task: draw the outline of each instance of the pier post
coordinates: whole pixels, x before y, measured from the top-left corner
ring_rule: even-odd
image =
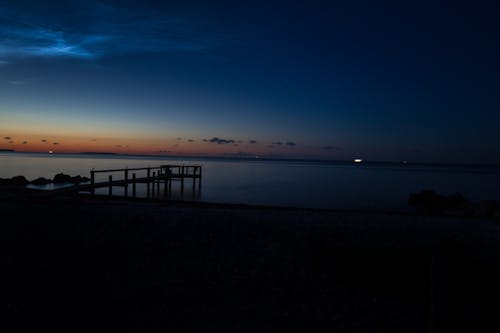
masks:
[[[133,181],[132,186],[132,192],[134,199],[136,196],[136,173],[133,173],[132,177]]]
[[[197,167],[199,168],[198,186],[198,191],[202,190],[201,189],[201,185],[202,173],[202,168],[201,166]]]
[[[168,170],[164,170],[164,178],[163,176],[164,184],[164,191],[165,195],[167,193],[168,185]]]
[[[94,186],[95,182],[95,173],[93,168],[90,172],[91,178],[90,176],[91,180],[91,195],[94,195],[95,194],[95,190]]]
[[[124,174],[125,178],[124,193],[125,197],[128,197],[128,169],[125,169]]]
[[[152,175],[152,195],[154,198],[155,194],[155,180],[156,172],[153,172]]]
[[[192,190],[193,194],[195,192],[195,188],[196,176],[197,167],[193,167],[192,183]]]
[[[108,195],[111,196],[112,196],[112,175],[109,175],[109,184]]]
[[[160,189],[161,175],[161,171],[159,170],[157,174],[157,178],[156,183],[157,187],[157,191],[156,192],[158,197],[160,194]]]
[[[150,173],[151,171],[149,167],[147,169],[147,177],[146,181],[147,187],[147,196],[149,199],[150,195]]]
[[[183,193],[184,189],[184,169],[185,169],[184,165],[182,165],[180,174],[181,182],[181,194]]]
[[[173,173],[171,169],[170,168],[169,166],[168,173],[168,177],[169,181],[168,188],[169,193],[173,192],[172,191],[172,173]]]

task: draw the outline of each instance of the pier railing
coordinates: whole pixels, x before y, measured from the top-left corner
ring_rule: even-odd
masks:
[[[201,165],[163,165],[156,167],[132,168],[99,170],[90,170],[90,184],[86,184],[75,186],[72,190],[78,192],[90,192],[93,196],[98,188],[108,188],[108,195],[113,196],[113,187],[124,187],[124,197],[129,197],[129,185],[132,189],[132,197],[137,197],[137,184],[142,183],[146,183],[146,189],[147,197],[154,197],[159,195],[162,186],[164,193],[172,193],[172,182],[176,181],[180,182],[180,187],[181,195],[184,191],[185,183],[186,179],[192,179],[192,188],[193,192],[201,190],[201,185],[202,169]],[[108,174],[107,181],[97,181],[97,174]],[[112,176],[117,173],[123,173],[123,178],[118,179]],[[137,172],[145,173],[145,177],[138,177]]]

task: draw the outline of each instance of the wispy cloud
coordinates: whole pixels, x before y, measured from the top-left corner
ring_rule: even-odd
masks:
[[[0,55],[4,58],[29,57],[57,57],[80,58],[94,58],[100,55],[100,44],[108,39],[98,35],[65,32],[54,28],[47,28],[39,26],[26,25],[21,22],[11,22],[5,23],[0,21]]]
[[[26,79],[21,79],[9,80],[7,81],[9,84],[19,86],[29,84],[37,80],[35,79],[37,78],[30,78]]]
[[[210,139],[205,139],[202,141],[207,142],[219,144],[235,144],[235,140],[231,139],[224,139],[216,137],[214,137]]]
[[[8,80],[7,82],[12,85],[21,85],[25,84],[25,82],[21,80]]]
[[[270,146],[267,147],[273,147],[273,148],[277,146],[286,146],[293,147],[297,145],[295,142],[291,141],[284,142],[278,141],[274,142],[272,142]]]
[[[0,9],[0,66],[9,64],[13,58],[25,57],[93,59],[117,55],[158,52],[185,51],[202,51],[208,47],[207,38],[201,38],[188,22],[176,17],[166,17],[153,12],[141,13],[133,13],[124,9],[107,6],[98,6],[91,11],[82,13],[78,11],[66,13],[69,18],[74,17],[78,23],[72,24],[67,21],[60,23],[60,18],[43,16],[32,13],[22,13]],[[86,17],[84,21],[79,17]]]

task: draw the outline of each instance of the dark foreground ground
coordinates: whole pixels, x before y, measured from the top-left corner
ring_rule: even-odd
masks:
[[[374,213],[317,211],[172,204],[74,199],[29,200],[0,198],[1,285],[0,291],[2,326],[22,328],[62,327],[70,331],[79,328],[128,328],[145,330],[161,327],[172,331],[245,332],[497,332],[500,319],[500,260],[500,227],[489,220],[445,218]]]

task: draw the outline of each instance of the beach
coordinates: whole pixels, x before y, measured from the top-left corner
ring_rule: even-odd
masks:
[[[2,220],[0,233],[3,256],[2,311],[9,324],[18,327],[81,327],[174,328],[179,331],[260,332],[290,331],[295,332],[432,332],[469,330],[496,326],[498,322],[497,310],[486,302],[498,300],[500,227],[488,219],[426,216],[415,214],[280,208],[200,203],[161,202],[83,197],[44,198],[6,195],[0,198]]]

